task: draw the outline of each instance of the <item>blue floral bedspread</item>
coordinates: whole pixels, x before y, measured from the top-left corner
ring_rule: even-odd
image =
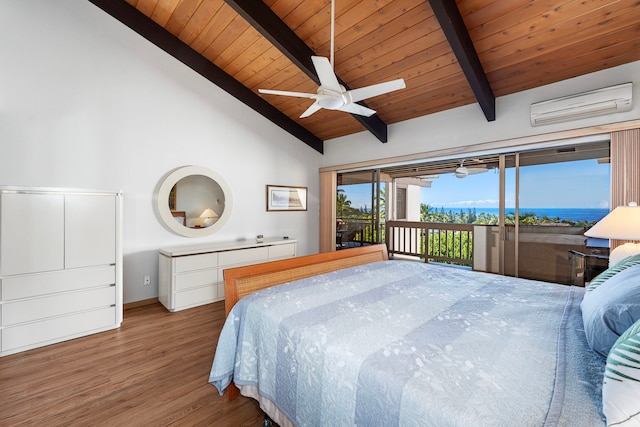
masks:
[[[412,261],[386,261],[342,270],[265,289],[240,300],[229,315],[221,333],[209,380],[222,393],[230,383],[253,390],[256,398],[271,403],[296,426],[564,426],[602,426],[601,397],[602,360],[588,348],[584,335],[579,304],[585,291],[581,288],[520,279]]]

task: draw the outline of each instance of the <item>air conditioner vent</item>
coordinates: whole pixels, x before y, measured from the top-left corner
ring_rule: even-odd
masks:
[[[531,125],[536,126],[557,123],[620,112],[629,111],[632,109],[632,84],[631,82],[618,85],[537,103],[531,104]]]

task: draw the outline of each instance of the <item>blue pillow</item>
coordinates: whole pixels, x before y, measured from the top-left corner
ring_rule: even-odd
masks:
[[[610,278],[589,293],[589,297],[582,300],[581,307],[586,338],[591,348],[602,357],[606,358],[611,348],[620,335],[624,332],[640,318],[640,263],[627,268]]]
[[[590,281],[586,288],[585,298],[589,293],[606,281],[615,275],[624,270],[632,266],[640,263],[640,253],[626,258],[615,264],[616,265],[611,266]]]

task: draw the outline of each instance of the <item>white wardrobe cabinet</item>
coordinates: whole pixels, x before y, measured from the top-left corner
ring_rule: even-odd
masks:
[[[246,241],[170,247],[159,250],[159,300],[168,310],[173,312],[217,301],[224,300],[224,285],[223,270],[227,268],[295,257],[296,253],[296,241],[289,239],[266,239],[260,243]]]
[[[6,355],[53,343],[119,327],[122,321],[122,262],[121,239],[122,195],[117,191],[106,191],[12,187],[0,187],[0,356]]]

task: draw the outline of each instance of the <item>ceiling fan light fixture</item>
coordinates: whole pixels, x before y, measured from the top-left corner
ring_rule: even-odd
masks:
[[[465,178],[469,173],[468,169],[466,167],[460,166],[462,167],[457,168],[454,173],[457,178]]]
[[[464,178],[471,175],[482,173],[489,171],[489,169],[485,167],[469,167],[469,168],[464,166],[464,160],[461,162],[459,167],[455,169],[454,174],[457,178]]]
[[[339,108],[345,105],[344,101],[340,98],[326,97],[328,98],[321,98],[316,101],[319,106],[326,109],[334,110]]]

